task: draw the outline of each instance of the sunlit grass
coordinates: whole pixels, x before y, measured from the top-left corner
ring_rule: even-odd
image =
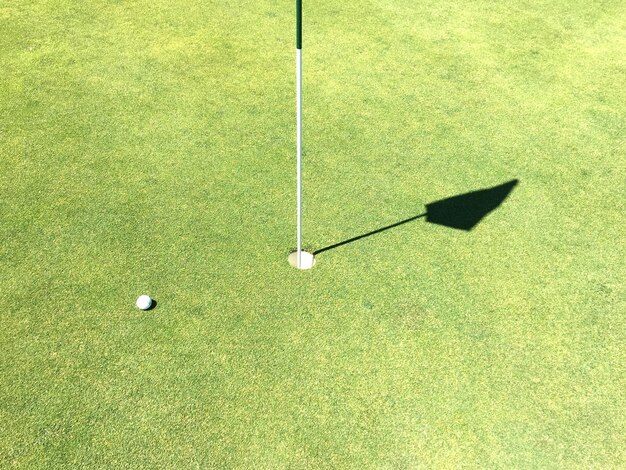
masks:
[[[432,201],[520,179],[508,199],[469,233],[416,220],[319,254],[314,270],[298,273],[285,259],[295,244],[295,136],[294,5],[266,1],[11,1],[0,6],[0,351],[0,466],[11,468],[318,468],[581,467],[614,468],[625,466],[626,318],[625,262],[626,8],[622,2],[376,1],[305,3],[304,50],[304,246],[317,250],[421,214]],[[157,298],[158,308],[142,313],[133,306],[142,292]]]

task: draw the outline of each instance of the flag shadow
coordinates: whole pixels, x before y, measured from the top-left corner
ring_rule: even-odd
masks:
[[[485,217],[500,206],[519,182],[517,178],[500,185],[489,188],[478,190],[436,201],[426,204],[426,212],[403,220],[325,247],[314,251],[314,255],[336,248],[385,231],[425,217],[427,222],[465,231],[471,231]]]

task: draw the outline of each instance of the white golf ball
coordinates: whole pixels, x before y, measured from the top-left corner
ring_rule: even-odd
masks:
[[[136,305],[139,309],[144,310],[145,310],[149,309],[152,305],[152,299],[147,295],[142,295],[136,300]]]

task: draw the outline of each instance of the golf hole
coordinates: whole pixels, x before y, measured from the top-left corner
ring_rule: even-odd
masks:
[[[315,264],[315,258],[313,254],[305,251],[301,251],[301,261],[299,269],[304,270],[311,269]],[[297,252],[292,252],[288,257],[289,264],[293,267],[298,268],[297,263]]]

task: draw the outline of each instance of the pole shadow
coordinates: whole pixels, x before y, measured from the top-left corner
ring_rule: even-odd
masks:
[[[314,255],[336,248],[385,231],[425,217],[427,222],[465,231],[472,231],[481,221],[485,217],[500,206],[519,182],[517,178],[500,185],[489,188],[478,190],[436,201],[426,204],[426,212],[403,220],[325,247],[313,252]]]

